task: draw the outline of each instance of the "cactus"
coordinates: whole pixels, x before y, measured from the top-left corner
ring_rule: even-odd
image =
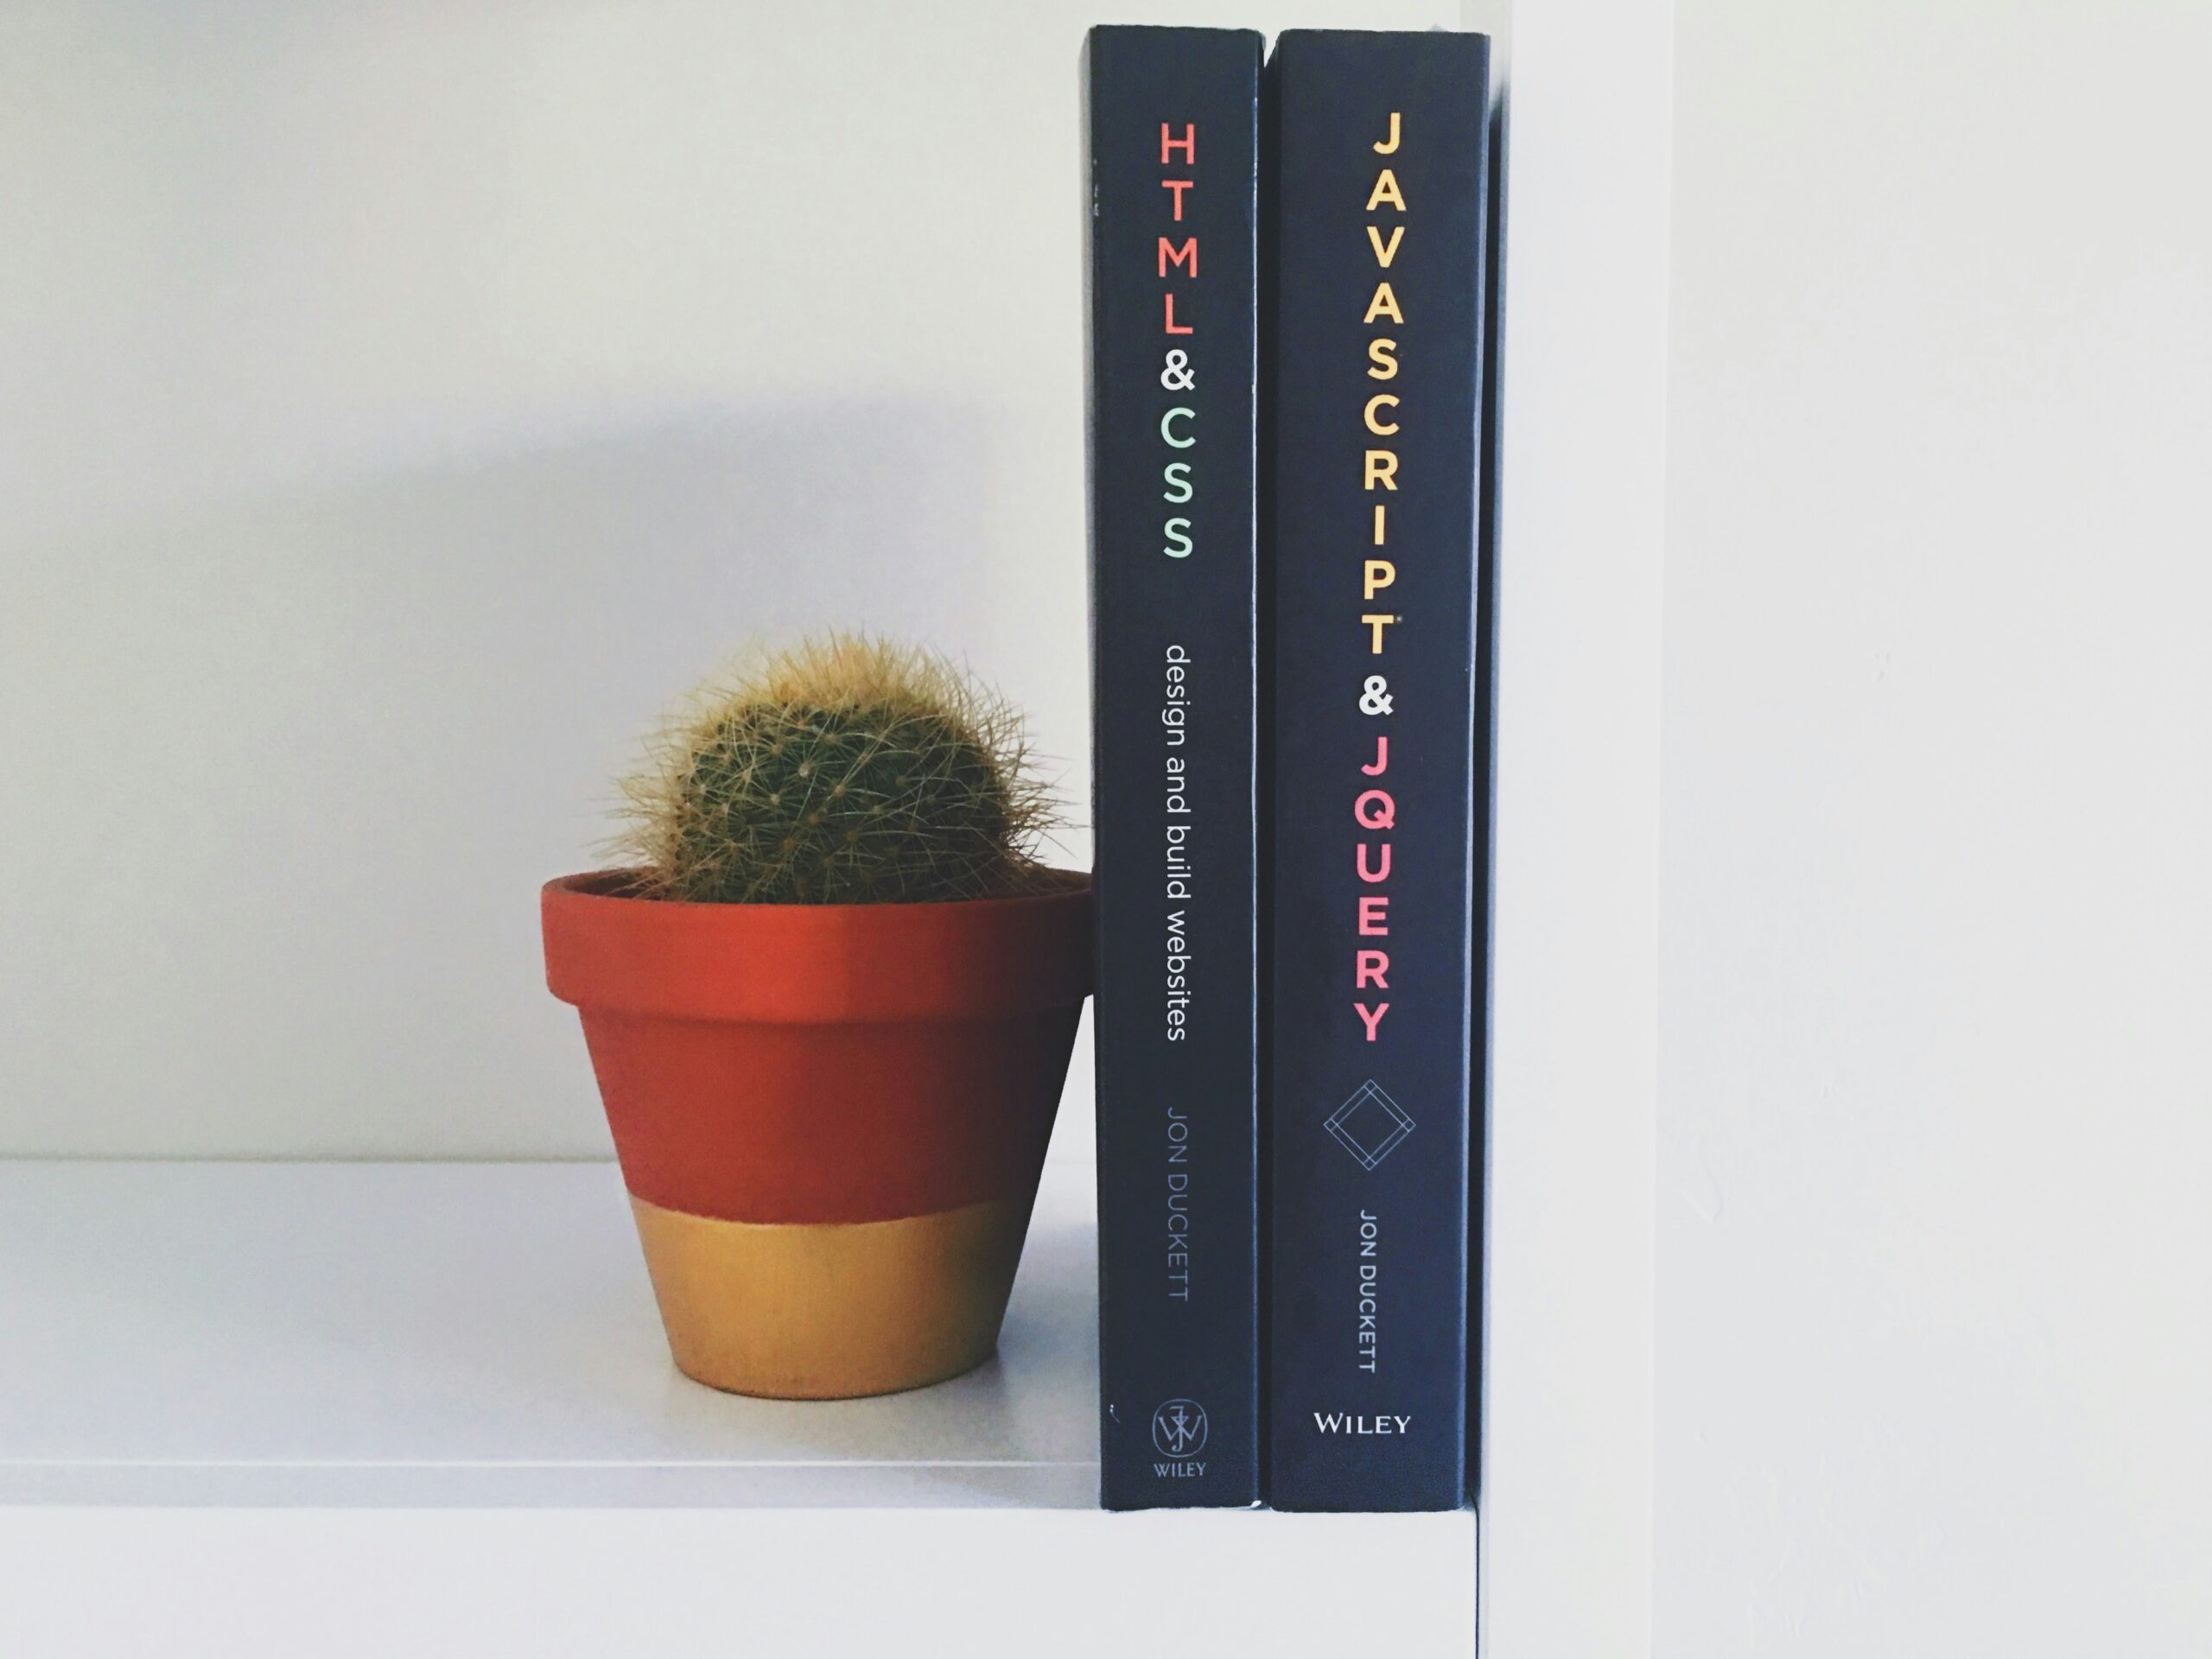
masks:
[[[774,655],[758,671],[702,692],[693,712],[656,741],[649,769],[625,786],[632,805],[632,830],[622,843],[639,856],[645,889],[663,897],[715,903],[940,902],[1002,895],[1033,886],[1039,871],[1030,850],[1051,819],[1049,797],[1032,775],[1018,715],[944,658],[915,647],[839,635]]]

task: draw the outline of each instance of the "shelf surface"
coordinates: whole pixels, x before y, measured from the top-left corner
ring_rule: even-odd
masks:
[[[586,1654],[624,1647],[726,1645],[732,1630],[753,1631],[759,1652],[1036,1651],[1115,1656],[1156,1645],[1164,1629],[1199,1647],[1457,1656],[1473,1650],[1476,1558],[1474,1516],[1107,1515],[1096,1510],[1094,1198],[1088,1164],[1048,1168],[997,1357],[966,1377],[906,1395],[850,1402],[771,1402],[722,1395],[684,1379],[669,1361],[617,1170],[607,1164],[270,1164],[0,1162],[0,1555],[16,1569],[0,1609],[0,1652],[137,1652],[197,1630],[201,1652],[354,1655],[483,1649],[422,1646],[424,1628],[500,1630],[505,1650]],[[244,1575],[259,1588],[251,1599],[207,1593]],[[132,1562],[131,1595],[111,1593],[117,1560]]]
[[[612,1164],[22,1163],[0,1163],[0,1503],[136,1504],[939,1506],[1090,1507],[1096,1491],[1094,1196],[1090,1165],[1048,1168],[996,1358],[964,1377],[909,1394],[847,1402],[780,1402],[728,1396],[683,1378],[669,1360],[618,1172]]]

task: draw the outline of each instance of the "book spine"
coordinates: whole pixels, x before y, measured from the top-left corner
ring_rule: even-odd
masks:
[[[1475,710],[1487,173],[1487,41],[1468,35],[1288,32],[1269,67],[1270,205],[1272,742],[1269,1503],[1294,1510],[1440,1510],[1465,1502],[1476,865]]]
[[[1257,109],[1262,40],[1249,31],[1101,27],[1087,41],[1094,830],[1099,964],[1095,1007],[1099,1215],[1102,1500],[1111,1509],[1253,1505],[1259,1485],[1255,616]]]

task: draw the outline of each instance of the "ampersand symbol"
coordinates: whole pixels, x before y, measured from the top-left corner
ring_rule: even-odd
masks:
[[[1357,707],[1360,712],[1370,716],[1386,715],[1392,713],[1392,698],[1388,693],[1387,679],[1382,676],[1367,677]]]
[[[1189,391],[1195,387],[1195,370],[1188,366],[1188,353],[1180,349],[1173,349],[1166,353],[1160,385],[1169,391]]]

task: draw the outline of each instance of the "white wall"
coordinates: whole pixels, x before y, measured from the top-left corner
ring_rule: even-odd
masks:
[[[574,1017],[543,990],[536,886],[589,863],[633,740],[684,685],[744,639],[830,624],[896,630],[961,652],[1025,706],[1077,799],[1086,792],[1078,48],[1092,6],[1021,0],[940,7],[404,1],[307,7],[256,0],[238,6],[16,5],[0,23],[0,831],[17,874],[0,887],[0,1154],[594,1155],[607,1148]],[[1327,4],[1116,6],[1117,18],[1288,26],[1343,19]],[[1456,4],[1362,0],[1360,22],[1410,27],[1455,22]],[[1079,1058],[1058,1144],[1089,1147],[1088,1062]]]
[[[2209,741],[2212,477],[2212,9],[2135,0],[2101,5],[1678,0],[1665,751],[1656,1638],[1662,1656],[2178,1655],[2212,1651],[2212,744]]]

